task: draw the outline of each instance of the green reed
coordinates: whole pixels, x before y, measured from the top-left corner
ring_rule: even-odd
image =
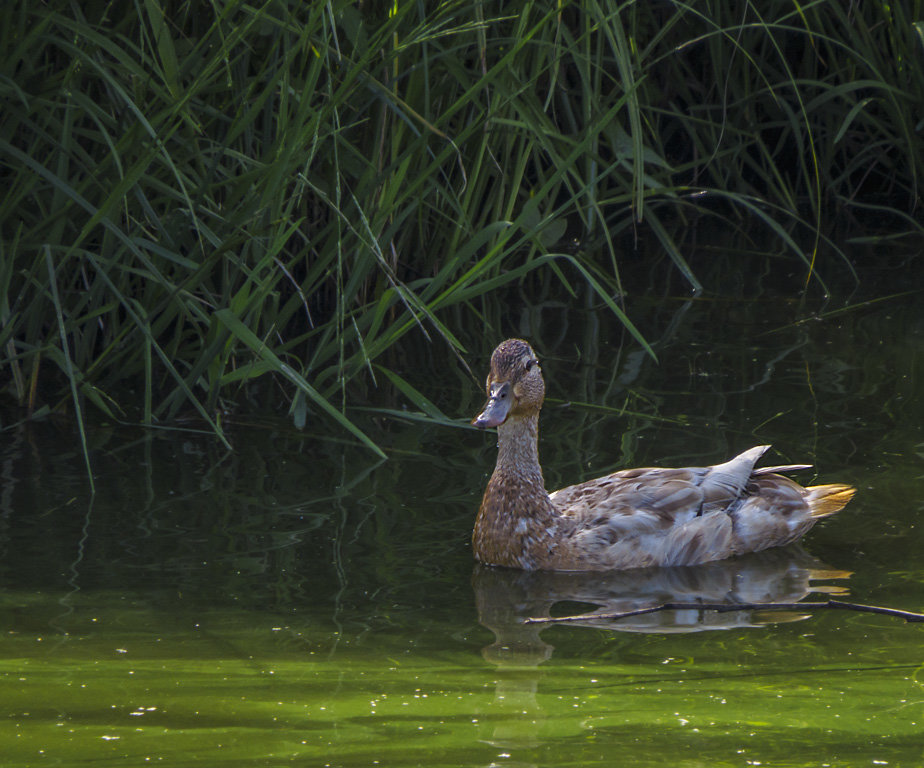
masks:
[[[284,393],[296,424],[326,418],[381,453],[347,416],[347,405],[372,401],[371,387],[395,387],[432,415],[432,405],[400,376],[386,356],[408,333],[465,351],[452,326],[481,318],[494,290],[534,276],[573,292],[582,284],[646,346],[618,304],[624,247],[640,233],[655,240],[694,290],[702,285],[684,254],[683,233],[703,216],[743,230],[763,227],[815,280],[815,259],[835,210],[886,212],[906,231],[921,230],[915,219],[924,160],[921,4],[746,3],[732,11],[702,3],[485,3],[227,2],[200,4],[147,0],[75,3],[52,0],[44,4],[8,3],[0,10],[0,151],[4,191],[0,205],[0,345],[6,389],[28,410],[93,407],[108,417],[154,425],[193,411],[220,436],[223,406],[256,393]],[[280,387],[250,387],[269,377]]]

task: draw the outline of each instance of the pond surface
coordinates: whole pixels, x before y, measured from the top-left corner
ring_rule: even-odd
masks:
[[[915,766],[924,763],[924,627],[885,616],[846,612],[686,611],[572,625],[523,625],[522,618],[668,600],[816,600],[845,593],[856,602],[924,610],[924,404],[924,294],[918,292],[870,302],[858,294],[812,303],[765,291],[751,297],[647,298],[628,308],[660,359],[655,365],[593,301],[555,296],[528,304],[517,293],[485,320],[497,330],[462,333],[476,381],[458,360],[424,345],[396,351],[388,363],[455,423],[420,418],[402,397],[383,385],[378,410],[352,414],[391,457],[382,463],[322,422],[298,432],[276,417],[231,417],[232,453],[197,433],[94,425],[90,433],[97,494],[89,499],[80,451],[68,427],[50,420],[6,430],[0,448],[1,753],[3,765],[342,766],[749,766]],[[493,437],[464,426],[482,403],[481,383],[493,344],[514,333],[534,339],[548,382],[540,448],[550,489],[631,465],[708,465],[755,444],[773,443],[768,463],[812,462],[801,482],[852,482],[860,492],[845,510],[815,527],[800,546],[697,568],[597,576],[530,575],[474,567],[468,542],[475,512],[494,459]]]

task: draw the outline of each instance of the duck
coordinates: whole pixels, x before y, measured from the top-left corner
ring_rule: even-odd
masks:
[[[785,545],[800,539],[817,521],[843,509],[857,489],[844,483],[804,487],[780,473],[811,467],[804,464],[754,468],[769,445],[752,447],[724,463],[706,467],[626,469],[547,493],[538,454],[538,420],[545,396],[545,383],[537,356],[526,339],[506,339],[493,351],[486,383],[487,404],[471,423],[479,429],[497,428],[497,463],[486,487],[473,530],[472,545],[475,558],[482,564],[527,570],[576,571],[603,571],[650,567],[690,566]]]

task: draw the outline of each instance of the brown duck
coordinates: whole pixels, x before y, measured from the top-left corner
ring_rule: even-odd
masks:
[[[538,420],[546,389],[537,357],[527,341],[510,338],[493,351],[486,388],[489,401],[472,423],[479,428],[498,427],[498,458],[480,507],[473,534],[474,555],[482,563],[532,570],[604,570],[656,566],[692,565],[787,544],[804,535],[818,520],[842,509],[856,492],[850,485],[834,484],[804,487],[777,473],[809,466],[793,465],[755,469],[754,465],[769,446],[755,446],[725,463],[709,467],[627,469],[547,494],[538,457]]]

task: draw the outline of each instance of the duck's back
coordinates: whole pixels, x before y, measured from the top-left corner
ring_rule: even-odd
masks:
[[[805,488],[771,470],[754,470],[754,465],[768,446],[755,447],[718,466],[675,469],[647,468],[622,471],[551,493],[549,497],[559,513],[571,521],[567,538],[561,542],[555,554],[555,568],[579,570],[696,564],[785,544],[800,538],[820,518],[840,509],[854,493],[849,486],[819,486]]]

